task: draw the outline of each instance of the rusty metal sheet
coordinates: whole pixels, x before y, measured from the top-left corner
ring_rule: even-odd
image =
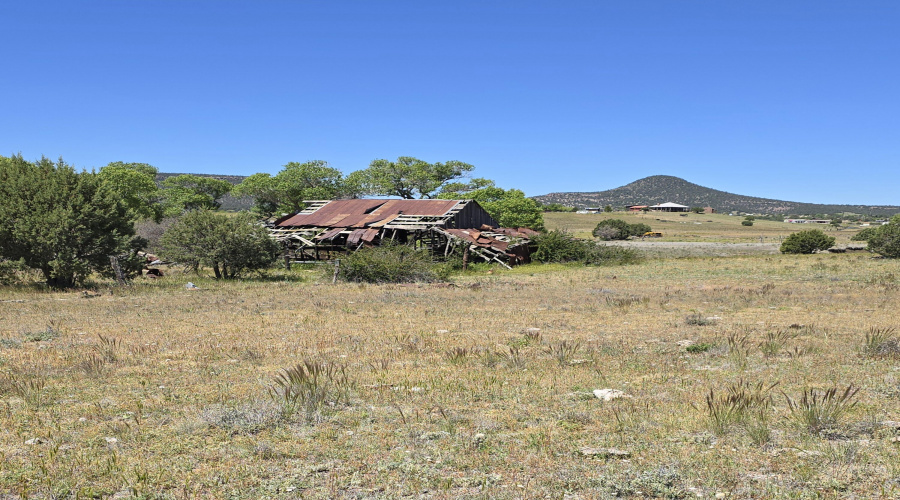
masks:
[[[444,216],[461,202],[457,200],[404,200],[365,199],[361,200],[334,200],[327,203],[311,214],[297,214],[275,222],[278,227],[300,226],[333,227],[340,225],[341,227],[362,226],[369,224],[375,224],[400,214],[418,216]]]
[[[356,229],[348,235],[347,244],[348,247],[353,247],[359,245],[361,239],[366,231],[365,229]]]
[[[372,243],[378,235],[380,231],[377,229],[366,229],[362,237],[362,241],[368,243]]]
[[[389,200],[375,212],[382,215],[397,214],[401,212],[405,215],[434,216],[441,216],[445,215],[459,203],[459,200],[442,200],[438,199],[420,200],[409,200],[400,199],[396,200]]]
[[[334,228],[327,231],[313,238],[318,241],[330,239],[334,238],[336,236],[344,230],[344,228]]]

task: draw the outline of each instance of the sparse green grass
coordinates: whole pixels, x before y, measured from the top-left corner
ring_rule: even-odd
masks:
[[[866,337],[897,326],[896,311],[900,262],[851,253],[795,256],[659,259],[624,267],[523,266],[512,271],[479,269],[453,277],[453,284],[332,284],[315,268],[270,273],[266,280],[227,283],[176,273],[121,289],[99,282],[96,297],[28,287],[0,287],[0,496],[30,497],[293,498],[396,498],[401,496],[447,498],[677,497],[726,493],[730,498],[767,497],[892,497],[900,493],[900,453],[894,428],[874,423],[900,420],[896,357],[866,354]],[[305,362],[343,365],[346,383],[333,371],[334,392],[310,391],[308,370],[295,381],[284,371]],[[686,325],[685,318],[697,312],[720,319],[706,326]],[[608,387],[630,396],[602,402],[591,391]],[[630,456],[578,453],[584,447],[623,450]],[[709,394],[723,425],[716,425],[706,400]],[[861,389],[839,406],[844,387]],[[774,384],[789,397],[767,398]],[[839,412],[818,414],[830,404]],[[184,289],[192,280],[201,290]]]

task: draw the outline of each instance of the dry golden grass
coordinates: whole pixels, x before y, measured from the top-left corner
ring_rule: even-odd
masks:
[[[465,497],[500,498],[713,497],[867,497],[900,495],[900,445],[896,441],[900,417],[900,379],[896,357],[862,354],[867,332],[896,326],[900,263],[857,254],[650,260],[641,265],[612,268],[572,268],[537,265],[459,277],[454,286],[379,286],[318,283],[318,272],[297,270],[290,281],[215,282],[180,274],[126,288],[100,288],[100,296],[7,288],[0,291],[0,495],[206,498]],[[276,375],[306,360],[346,364],[348,400],[335,396],[306,413],[285,414],[270,394]],[[839,421],[814,434],[792,413],[784,395],[798,402],[805,389],[843,391],[849,384],[860,390]],[[711,420],[706,400],[737,386],[751,391],[777,383],[768,395],[748,397],[745,413],[718,426]],[[609,388],[631,396],[602,402],[591,391]],[[202,289],[184,290],[189,279]]]
[[[601,220],[613,218],[625,220],[630,223],[643,223],[649,225],[653,230],[663,233],[662,241],[684,241],[707,242],[752,243],[763,242],[767,243],[780,242],[782,238],[794,232],[809,229],[821,229],[830,236],[835,236],[837,245],[846,245],[859,230],[857,226],[849,226],[835,231],[830,225],[808,224],[794,224],[777,221],[755,220],[753,226],[741,226],[744,217],[718,214],[699,214],[689,213],[683,217],[678,213],[653,212],[636,214],[621,212],[590,214],[562,213],[544,213],[545,223],[549,229],[565,229],[579,237],[590,238],[592,231]]]

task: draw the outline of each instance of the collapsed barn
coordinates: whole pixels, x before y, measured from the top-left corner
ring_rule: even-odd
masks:
[[[284,246],[286,262],[303,262],[333,259],[366,246],[375,246],[387,242],[410,245],[431,251],[434,255],[447,257],[459,249],[466,259],[479,259],[489,262],[497,262],[505,267],[530,262],[530,239],[536,232],[526,228],[500,228],[495,220],[474,200],[459,200],[354,199],[307,201],[305,210],[275,220],[270,227],[271,234]]]

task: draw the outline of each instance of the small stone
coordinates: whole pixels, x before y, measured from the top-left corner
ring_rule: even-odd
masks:
[[[104,437],[104,439],[108,447],[112,448],[116,447],[118,442],[117,438],[113,437]]]
[[[483,433],[478,433],[474,435],[473,440],[473,444],[476,446],[481,446],[486,440],[486,435]]]
[[[597,389],[593,391],[594,396],[604,401],[610,401],[615,399],[624,398],[631,398],[631,396],[627,394],[622,391],[613,389]]]
[[[46,441],[40,438],[33,438],[26,441],[25,442],[26,445],[35,445],[42,444]]]
[[[718,492],[715,494],[715,498],[719,499],[726,498],[727,494],[723,492]]]
[[[579,450],[580,454],[587,457],[592,457],[608,459],[609,458],[626,459],[630,457],[631,453],[627,451],[614,448],[600,448],[584,447]]]

